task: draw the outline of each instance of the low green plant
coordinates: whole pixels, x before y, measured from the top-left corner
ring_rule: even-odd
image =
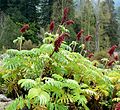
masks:
[[[77,81],[70,79],[66,79],[57,74],[53,74],[51,78],[49,77],[45,77],[41,80],[38,78],[34,80],[28,79],[23,79],[19,80],[18,84],[21,84],[21,87],[24,87],[25,90],[29,90],[28,93],[27,97],[24,99],[22,99],[23,100],[29,100],[29,102],[31,102],[31,109],[35,110],[38,107],[44,107],[48,109],[49,110],[53,110],[53,109],[57,110],[57,108],[60,109],[60,108],[64,110],[68,110],[68,108],[70,108],[69,104],[73,104],[75,107],[75,103],[78,103],[77,106],[79,108],[83,107],[84,108],[87,110],[89,110],[88,109],[87,105],[86,107],[87,99],[85,96],[85,95],[91,97],[89,96],[93,96],[97,95],[89,86],[85,84],[81,84],[79,85]],[[15,109],[11,108],[13,110],[19,109],[21,103],[21,99],[20,97],[19,99],[16,99],[16,101],[20,100],[17,104]],[[8,108],[8,110],[9,110],[12,105],[14,107],[15,103],[16,102],[13,102]],[[29,109],[30,107],[27,103],[26,105]],[[26,103],[23,101],[24,103],[23,105]],[[25,106],[21,106],[23,107]]]

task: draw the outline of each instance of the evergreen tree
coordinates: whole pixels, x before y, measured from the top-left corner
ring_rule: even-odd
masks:
[[[10,16],[14,22],[38,22],[39,16],[39,12],[37,10],[37,6],[39,5],[40,1],[38,0],[1,0],[0,3],[0,9],[6,13],[7,15],[11,15]]]
[[[118,39],[117,34],[118,24],[116,19],[116,15],[114,7],[114,1],[112,0],[106,0],[107,4],[108,2],[109,9],[111,16],[109,25],[106,27],[106,31],[110,39],[111,45],[115,45],[114,44],[118,45]]]
[[[118,27],[117,34],[119,45],[119,50],[120,48],[120,6],[119,6],[116,12],[117,12],[116,18],[118,23]]]
[[[8,7],[8,0],[0,0],[0,10],[4,10],[3,11],[7,9]]]
[[[21,0],[20,12],[21,10],[22,15],[26,17],[29,22],[38,22],[39,20],[39,12],[37,10],[37,6],[39,5],[40,1],[38,0],[25,0],[22,2]]]
[[[106,1],[102,1],[100,5],[100,10],[101,8],[100,13],[100,26],[99,30],[100,42],[99,40],[100,44],[100,50],[103,50],[104,48],[104,50],[108,48],[109,48],[110,44],[109,36],[108,35],[105,28],[109,25],[110,21],[111,14],[109,10],[109,7]]]
[[[92,40],[87,46],[87,48],[93,51],[95,48],[95,42],[94,44],[95,40],[95,15],[93,11],[93,9],[92,2],[89,0],[80,0],[79,4],[80,2],[79,11],[76,12],[78,13],[76,13],[80,23],[80,28],[84,30],[84,35],[81,39],[82,39],[82,43],[84,43],[83,40],[84,36],[90,35],[92,35]]]
[[[13,40],[17,38],[19,35],[20,37],[19,28],[12,20],[11,20],[9,16],[6,16],[1,10],[0,15],[0,49],[2,49],[2,47],[9,48],[15,48],[15,45],[13,44]]]
[[[50,23],[50,21],[53,9],[52,8],[53,4],[53,0],[41,0],[39,5],[40,11],[40,22],[41,26],[45,27],[46,26]]]

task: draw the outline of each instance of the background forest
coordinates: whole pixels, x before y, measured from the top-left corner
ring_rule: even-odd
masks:
[[[43,34],[48,28],[48,24],[50,24],[50,21],[54,20],[56,25],[57,26],[62,21],[60,21],[64,7],[69,7],[70,11],[69,19],[75,20],[74,21],[74,25],[70,27],[70,31],[72,35],[72,37],[70,37],[69,41],[71,41],[75,38],[73,37],[81,28],[85,31],[84,35],[88,34],[92,35],[92,40],[88,46],[91,50],[100,51],[100,50],[104,50],[114,44],[115,44],[120,47],[119,45],[120,41],[120,6],[115,4],[113,0],[0,0],[0,49],[7,48],[16,48],[16,44],[13,44],[13,40],[17,38],[20,34],[19,29],[24,23],[29,23],[30,26],[30,30],[26,33],[24,35],[26,41],[25,41],[23,45],[23,49],[29,49],[41,44],[44,37]]]

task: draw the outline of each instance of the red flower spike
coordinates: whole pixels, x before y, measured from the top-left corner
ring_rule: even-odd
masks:
[[[65,9],[64,7],[64,17],[67,17],[69,10],[70,9],[66,7]]]
[[[53,32],[55,23],[53,20],[50,24],[50,32]]]
[[[66,20],[67,19],[63,16],[61,24],[63,24]]]
[[[92,36],[90,35],[89,35],[85,37],[85,41],[87,42],[91,40]]]
[[[119,60],[119,56],[117,52],[114,52],[114,58],[117,62]]]
[[[27,30],[26,29],[22,27],[20,30],[21,33],[23,33]]]
[[[61,45],[65,38],[65,36],[69,36],[69,34],[68,33],[64,33],[62,34],[55,40],[54,45],[55,48],[54,49],[55,52],[58,52]]]
[[[109,61],[107,65],[109,66],[113,66],[111,65],[116,61],[112,60],[110,61]]]
[[[64,9],[64,15],[63,15],[61,24],[62,24],[66,21],[69,10],[67,7]]]
[[[120,110],[120,102],[118,102],[115,107],[115,110]]]
[[[74,24],[74,21],[73,20],[69,20],[65,22],[67,23],[65,24],[69,25]]]
[[[78,32],[77,37],[78,42],[79,41],[83,32],[84,32],[84,30],[80,30],[82,31]]]
[[[118,46],[114,45],[109,49],[108,54],[111,56],[112,55],[117,47]]]
[[[93,57],[95,55],[92,53],[91,52],[88,56],[89,59]]]
[[[20,30],[21,33],[23,33],[29,28],[29,24],[25,24]]]

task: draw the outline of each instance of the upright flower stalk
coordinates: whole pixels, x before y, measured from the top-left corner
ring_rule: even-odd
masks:
[[[84,31],[82,28],[77,34],[76,39],[76,41],[79,41]]]
[[[65,22],[66,25],[70,25],[75,23],[74,22],[73,20],[69,20]]]
[[[108,54],[111,56],[112,56],[114,52],[117,47],[118,46],[114,45],[108,50]]]
[[[89,59],[93,57],[95,55],[92,53],[91,52],[88,56]]]
[[[58,52],[61,45],[65,38],[65,36],[69,36],[68,33],[64,33],[62,34],[55,40],[54,45],[54,51],[57,52]]]
[[[29,24],[24,24],[22,28],[21,27],[20,31],[23,35],[24,31],[25,33],[28,28],[29,30]]]
[[[85,38],[86,43],[87,42],[91,40],[92,38],[92,36],[91,35],[87,35]]]
[[[50,56],[51,57],[52,56],[54,52],[59,52],[59,49],[64,40],[66,36],[70,36],[69,35],[68,33],[64,33],[62,34],[57,38],[56,39],[54,43],[54,50]]]
[[[67,8],[64,8],[64,11],[61,23],[62,25],[65,21],[66,22],[68,16],[69,8],[65,7]]]
[[[54,21],[51,21],[50,26],[49,28],[51,33],[53,32],[55,23]]]
[[[111,66],[112,66],[115,61],[116,60],[110,60],[107,65],[110,67]]]
[[[22,28],[20,29],[21,35],[18,40],[20,42],[19,47],[21,51],[22,47],[22,43],[24,39],[23,34],[23,33],[27,32],[25,31],[29,29],[29,24],[24,24]]]

